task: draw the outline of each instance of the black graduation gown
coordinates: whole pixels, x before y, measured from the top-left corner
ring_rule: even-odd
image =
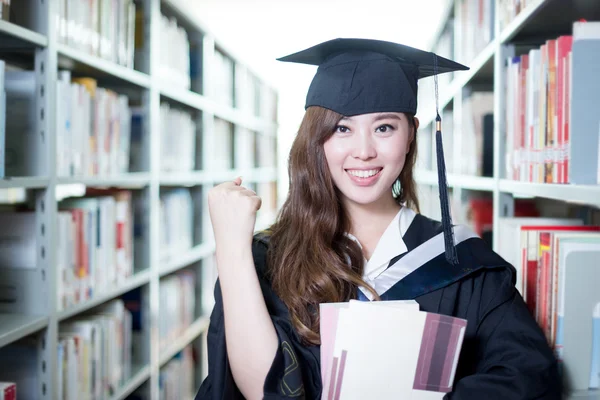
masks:
[[[445,395],[446,400],[479,399],[561,399],[561,387],[556,360],[542,332],[528,310],[515,286],[515,271],[480,238],[471,238],[458,244],[457,249],[460,265],[451,267],[445,260],[443,252],[407,276],[380,297],[384,300],[415,299],[422,310],[467,319],[467,326],[452,392]],[[302,346],[289,318],[287,308],[275,294],[265,276],[266,252],[269,238],[258,234],[253,241],[253,255],[264,297],[279,338],[280,346],[264,384],[264,399],[321,399],[320,346]],[[208,357],[209,373],[196,396],[196,400],[231,400],[244,398],[234,382],[227,358],[221,293],[218,280],[215,289],[215,306],[211,316],[208,334]],[[428,240],[442,232],[441,224],[417,214],[403,237],[408,251],[390,262],[390,264]]]

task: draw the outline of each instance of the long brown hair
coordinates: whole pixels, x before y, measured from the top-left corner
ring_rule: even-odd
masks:
[[[362,250],[354,241],[344,234],[350,230],[349,220],[342,206],[338,191],[333,182],[326,160],[323,145],[333,133],[343,115],[319,107],[308,107],[290,152],[289,163],[290,188],[287,199],[283,205],[276,223],[271,227],[267,260],[269,275],[273,289],[288,308],[293,325],[305,343],[319,344],[319,303],[343,302],[356,297],[358,286],[365,286],[377,297],[377,293],[362,280],[364,264]],[[418,210],[418,204],[413,173],[417,150],[416,137],[413,136],[403,169],[400,175],[402,186],[402,195],[396,200]],[[414,116],[410,115],[409,122],[415,132]]]

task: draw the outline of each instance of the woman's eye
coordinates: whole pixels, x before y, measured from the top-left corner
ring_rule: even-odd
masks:
[[[393,130],[394,128],[394,127],[388,124],[378,127],[377,130],[378,132],[385,133]]]
[[[345,133],[349,132],[349,128],[345,126],[341,125],[338,125],[335,130],[335,132],[344,133]]]

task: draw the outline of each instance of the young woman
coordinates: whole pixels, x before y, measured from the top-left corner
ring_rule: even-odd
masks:
[[[367,300],[415,299],[421,310],[463,318],[468,321],[454,386],[446,399],[560,399],[560,389],[556,361],[544,337],[515,288],[515,270],[464,226],[451,227],[445,196],[444,165],[438,131],[438,161],[443,219],[441,224],[417,213],[419,209],[413,173],[417,152],[417,79],[466,67],[430,53],[393,43],[359,39],[334,39],[280,60],[320,65],[307,95],[306,112],[289,156],[290,192],[275,224],[268,231],[254,235],[255,217],[262,200],[242,186],[241,179],[219,185],[209,192],[209,208],[215,236],[219,280],[214,291],[216,304],[211,317],[208,338],[209,373],[196,399],[320,399],[322,390],[319,355],[319,303]]]

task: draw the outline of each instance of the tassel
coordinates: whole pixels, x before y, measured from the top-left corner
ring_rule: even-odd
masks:
[[[449,207],[446,172],[441,131],[441,118],[439,114],[436,115],[436,145],[438,172],[438,182],[442,216],[442,224],[444,233],[445,251],[446,260],[453,265],[458,265],[458,259],[455,248],[451,217]]]
[[[442,218],[442,225],[444,233],[445,253],[446,260],[452,265],[458,265],[458,259],[454,243],[454,236],[452,226],[452,222],[449,207],[447,183],[446,171],[441,128],[441,118],[439,113],[438,94],[438,75],[437,55],[433,53],[435,98],[436,108],[436,147],[438,175],[438,181]]]

